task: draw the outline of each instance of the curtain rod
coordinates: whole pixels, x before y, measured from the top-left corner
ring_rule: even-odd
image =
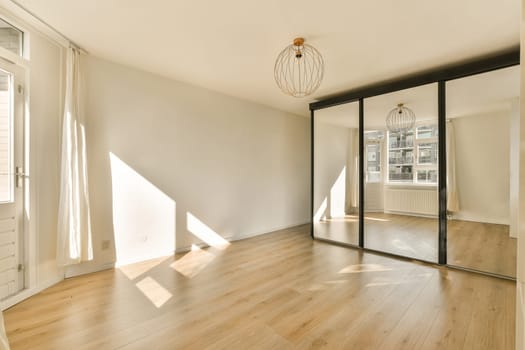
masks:
[[[85,54],[89,54],[87,50],[83,49],[80,45],[77,44],[72,40],[63,34],[55,28],[31,11],[17,1],[15,0],[10,0],[11,2],[34,18],[36,19],[54,32],[62,38],[69,43],[69,47],[72,47],[77,49],[81,52]]]

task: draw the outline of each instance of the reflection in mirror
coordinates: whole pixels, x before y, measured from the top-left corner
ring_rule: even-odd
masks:
[[[438,119],[437,84],[431,84],[370,98],[364,100],[364,150],[365,154],[364,223],[365,247],[367,248],[428,261],[437,262],[438,252],[438,209],[439,205],[437,188],[438,174]],[[415,121],[413,127],[387,130],[386,116],[401,103],[415,114]]]
[[[447,196],[448,238],[447,247],[449,264],[512,277],[516,277],[516,238],[518,227],[518,208],[517,197],[519,181],[518,173],[519,161],[519,66],[515,66],[447,82],[446,86],[447,116]]]
[[[338,106],[315,111],[314,124],[314,237],[358,246],[359,220],[359,112],[358,102]]]

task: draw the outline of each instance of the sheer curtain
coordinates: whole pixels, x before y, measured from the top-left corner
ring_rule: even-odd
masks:
[[[347,156],[346,175],[346,183],[345,214],[357,214],[359,194],[358,190],[359,180],[359,130],[356,128],[350,128],[349,132]]]
[[[10,348],[8,340],[6,333],[2,312],[0,312],[0,350],[9,350]]]
[[[57,253],[57,261],[59,265],[69,265],[76,264],[93,259],[88,190],[87,163],[86,152],[85,131],[79,105],[80,101],[80,52],[74,48],[69,48],[67,54],[65,102],[62,131],[61,158],[61,169],[58,226]]]
[[[447,172],[446,176],[447,186],[447,211],[452,212],[459,212],[459,200],[457,190],[456,174],[455,163],[455,136],[453,122],[449,120],[446,123],[446,156]]]

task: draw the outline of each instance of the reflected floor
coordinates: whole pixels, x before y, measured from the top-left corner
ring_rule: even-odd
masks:
[[[509,226],[456,220],[449,220],[448,225],[448,264],[509,276],[516,277],[516,239],[509,238]],[[372,249],[424,260],[436,262],[438,255],[438,219],[379,213],[365,213],[365,246]],[[357,216],[347,216],[343,218],[324,220],[315,225],[315,237],[323,238],[354,245],[358,245],[358,223]]]
[[[509,237],[509,225],[503,225],[455,220],[450,220],[448,223],[448,263],[451,265],[461,266],[508,276],[516,277],[517,247],[517,239]]]

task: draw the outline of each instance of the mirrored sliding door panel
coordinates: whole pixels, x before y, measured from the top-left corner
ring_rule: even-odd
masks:
[[[314,124],[314,237],[358,246],[359,219],[359,106],[357,102],[315,111]]]
[[[376,250],[434,262],[438,259],[438,158],[438,93],[437,84],[430,84],[370,98],[364,100],[364,170],[365,174],[364,199],[364,225],[365,247]]]
[[[519,181],[518,173],[519,165],[519,66],[507,68],[450,81],[446,83],[447,119],[446,129],[447,143],[447,210],[448,260],[449,264],[512,277],[516,276],[516,239],[518,228],[518,208],[517,197]]]

